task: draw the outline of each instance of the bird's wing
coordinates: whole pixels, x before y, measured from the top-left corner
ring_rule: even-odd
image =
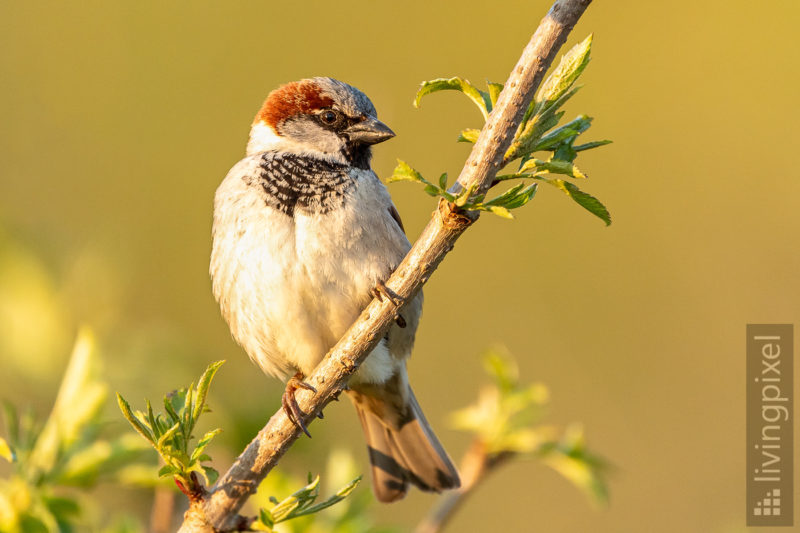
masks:
[[[401,230],[405,233],[404,226],[399,213],[394,205],[390,203],[389,209],[389,213],[391,217],[398,225]]]

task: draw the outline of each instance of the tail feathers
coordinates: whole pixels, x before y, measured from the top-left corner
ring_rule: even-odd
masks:
[[[458,472],[427,422],[415,397],[409,388],[402,414],[393,412],[397,407],[372,395],[367,398],[357,393],[351,395],[359,415],[367,442],[372,471],[373,485],[376,496],[380,502],[394,502],[404,497],[410,483],[422,490],[438,492],[460,486]]]
[[[404,461],[400,463],[394,457],[400,453],[396,450],[393,437],[390,432],[373,413],[361,408],[357,405],[356,407],[361,420],[367,442],[369,458],[371,465],[374,492],[378,500],[385,503],[393,502],[403,498],[408,490],[410,473]]]

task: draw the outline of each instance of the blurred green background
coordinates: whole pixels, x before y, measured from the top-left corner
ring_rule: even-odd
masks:
[[[467,438],[447,429],[446,414],[471,402],[483,377],[477,355],[487,346],[503,345],[518,358],[523,380],[545,382],[553,393],[552,422],[583,421],[591,447],[615,463],[609,509],[593,509],[573,486],[551,470],[530,462],[502,470],[485,483],[451,526],[453,531],[744,531],[744,327],[750,322],[798,322],[800,283],[798,146],[800,59],[795,37],[800,16],[798,2],[679,2],[594,2],[567,44],[594,33],[593,60],[583,77],[584,88],[567,106],[567,119],[584,112],[597,118],[586,140],[612,138],[615,144],[582,154],[577,163],[592,176],[583,188],[605,201],[615,222],[608,228],[552,188],[545,190],[511,222],[487,215],[465,235],[426,287],[426,306],[410,371],[418,398],[454,459],[466,449]],[[459,172],[470,146],[453,142],[462,127],[479,127],[482,119],[470,102],[455,93],[429,96],[418,111],[410,104],[420,81],[459,74],[476,82],[504,80],[550,2],[220,2],[51,2],[6,0],[0,3],[0,388],[0,396],[47,413],[79,323],[97,330],[110,386],[138,404],[194,379],[211,360],[227,359],[209,399],[215,410],[207,422],[226,428],[211,452],[220,468],[229,463],[226,448],[242,447],[278,406],[281,385],[261,375],[232,341],[212,298],[207,270],[213,192],[229,168],[243,155],[249,124],[267,93],[281,83],[313,75],[331,75],[365,90],[398,138],[377,148],[373,168],[388,177],[398,156],[429,176]],[[366,462],[357,418],[349,405],[337,404],[288,455],[283,468],[298,473],[323,471],[329,448],[345,446]],[[435,202],[413,185],[395,184],[390,187],[412,241],[426,223]],[[401,503],[377,509],[381,523],[412,526],[434,502],[416,491]],[[145,494],[129,508],[147,513]],[[120,414],[109,408],[108,419],[123,427]]]

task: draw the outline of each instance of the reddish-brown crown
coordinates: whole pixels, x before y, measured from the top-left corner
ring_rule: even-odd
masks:
[[[269,94],[262,107],[256,116],[254,124],[263,121],[277,131],[277,126],[281,121],[297,114],[305,114],[330,106],[334,103],[331,98],[322,95],[318,86],[311,80],[303,80],[301,81],[288,83],[274,90]]]

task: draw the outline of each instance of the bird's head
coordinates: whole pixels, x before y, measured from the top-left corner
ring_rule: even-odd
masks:
[[[318,77],[285,84],[271,92],[256,116],[251,131],[248,149],[249,154],[275,149],[300,153],[331,156],[362,168],[368,168],[371,155],[370,146],[388,139],[395,135],[386,125],[379,121],[373,104],[365,94],[350,85],[331,78]]]

